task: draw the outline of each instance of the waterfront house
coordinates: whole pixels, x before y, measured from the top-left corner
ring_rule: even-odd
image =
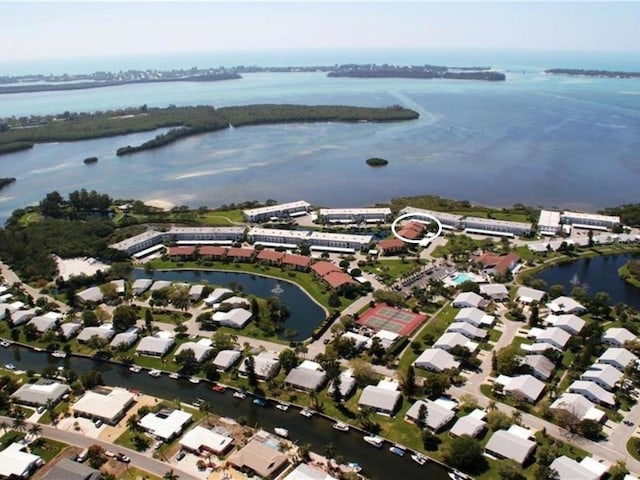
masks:
[[[241,352],[234,350],[221,350],[216,356],[213,360],[212,363],[217,367],[218,371],[227,371],[234,365],[235,365],[242,356]]]
[[[248,222],[256,223],[266,221],[283,218],[288,218],[292,216],[305,215],[309,212],[310,205],[307,201],[298,201],[243,210],[243,215]]]
[[[138,337],[137,328],[137,330],[120,333],[114,336],[109,345],[112,349],[123,348],[127,348],[137,341]]]
[[[86,289],[76,294],[79,300],[85,303],[90,303],[97,304],[102,302],[104,297],[102,291],[99,286],[95,286]]]
[[[156,335],[152,336],[143,337],[136,347],[136,353],[139,355],[162,357],[166,355],[174,346],[175,342],[170,332],[164,332],[160,331]]]
[[[218,303],[224,299],[233,296],[234,294],[233,290],[226,288],[215,288],[204,301],[207,306],[212,306]]]
[[[454,369],[459,369],[460,363],[453,356],[443,349],[435,348],[426,349],[413,363],[415,367],[437,372],[441,372],[445,370]]]
[[[196,342],[189,341],[182,344],[176,349],[175,353],[174,358],[182,352],[186,350],[190,350],[194,353],[194,357],[196,362],[200,363],[208,359],[211,354],[213,350],[210,339],[201,339]]]
[[[279,358],[276,352],[262,351],[256,355],[252,355],[254,362],[254,368],[256,376],[259,380],[266,381],[276,374],[279,368]],[[246,376],[246,357],[241,364],[239,370],[241,375]]]
[[[305,463],[301,463],[282,480],[338,480],[332,476],[320,467],[316,467]]]
[[[11,313],[11,324],[14,326],[18,326],[26,323],[37,315],[37,308],[32,308],[27,310],[13,310]]]
[[[233,438],[227,435],[223,435],[205,427],[198,425],[186,433],[179,441],[180,446],[184,449],[199,455],[206,456],[210,453],[217,455],[223,454],[233,445]]]
[[[563,411],[570,415],[574,416],[579,420],[593,420],[600,423],[604,422],[607,418],[605,412],[597,408],[595,404],[580,394],[565,392],[550,405],[550,409],[553,411]]]
[[[41,334],[46,332],[56,327],[58,323],[58,319],[50,317],[45,315],[46,316],[37,316],[32,318],[28,323],[29,325],[33,325],[37,331],[37,332]]]
[[[407,206],[400,210],[400,214],[413,213],[421,213],[436,218],[441,224],[443,229],[454,230],[460,228],[463,216],[455,214],[430,210],[409,206]]]
[[[309,270],[311,262],[311,257],[308,256],[291,254],[286,253],[282,259],[282,265],[296,270],[305,272]]]
[[[329,273],[334,272],[342,272],[342,270],[334,264],[330,262],[326,261],[318,261],[311,266],[311,269],[320,279]]]
[[[612,327],[605,331],[602,337],[602,341],[607,344],[617,347],[623,347],[626,342],[634,341],[638,339],[634,334],[625,328]]]
[[[478,308],[483,309],[487,307],[489,303],[486,299],[479,295],[474,292],[462,292],[456,296],[452,303],[453,307],[460,308]]]
[[[140,278],[142,279],[137,279],[133,282],[132,287],[133,296],[137,296],[141,295],[149,289],[153,283],[153,280],[144,278]]]
[[[218,324],[237,329],[242,329],[249,322],[252,317],[252,313],[249,311],[242,308],[234,308],[226,312],[219,311],[212,314],[211,319]]]
[[[547,302],[547,306],[552,313],[558,314],[562,313],[569,314],[574,314],[578,315],[586,313],[587,309],[581,304],[572,298],[565,296],[560,296],[548,303]]]
[[[465,416],[458,419],[449,432],[449,435],[453,437],[458,437],[464,435],[468,435],[475,438],[485,430],[486,426],[485,418],[486,416],[486,412],[480,409],[476,409]]]
[[[297,367],[292,369],[287,375],[284,381],[285,385],[295,389],[307,392],[316,391],[320,390],[326,381],[326,374],[318,363],[306,360],[302,364]]]
[[[0,477],[5,478],[27,478],[40,466],[44,465],[44,460],[38,456],[31,453],[26,452],[27,445],[18,442],[9,444],[4,450],[0,451]]]
[[[320,223],[340,223],[344,224],[351,223],[385,223],[391,218],[391,210],[388,208],[377,208],[323,208],[318,210],[318,219]]]
[[[151,412],[147,414],[139,420],[138,425],[151,435],[164,441],[170,441],[181,434],[185,427],[192,422],[192,415],[184,411],[176,409],[164,408],[155,413]]]
[[[614,394],[609,392],[594,382],[582,380],[576,380],[568,387],[567,391],[571,393],[577,393],[598,404],[611,408],[615,407],[615,398]]]
[[[535,450],[537,445],[535,441],[523,437],[511,430],[498,430],[492,435],[485,447],[485,452],[494,457],[500,459],[510,459],[522,466],[527,462]]]
[[[279,451],[277,444],[262,442],[258,439],[254,438],[239,450],[233,453],[228,459],[229,463],[243,472],[247,472],[265,478],[276,478],[279,473],[283,471],[288,464],[288,459],[287,455]]]
[[[150,292],[153,292],[165,289],[172,285],[170,281],[162,280],[155,280],[149,288]]]
[[[117,387],[111,388],[101,386],[87,392],[79,398],[72,407],[73,415],[86,417],[94,420],[98,419],[110,425],[116,425],[123,418],[127,411],[135,402],[135,395],[126,389]]]
[[[50,404],[55,405],[59,402],[69,389],[68,385],[51,379],[41,378],[36,383],[23,385],[10,396],[15,402],[26,405],[37,406]]]
[[[103,325],[92,327],[86,327],[78,334],[77,339],[79,343],[87,343],[92,337],[96,337],[105,341],[108,342],[114,337],[116,333],[111,324],[103,324]]]
[[[175,246],[167,248],[167,254],[173,261],[186,260],[193,259],[195,255],[196,251],[196,246]]]
[[[393,382],[386,382],[381,380],[377,386],[370,385],[364,388],[358,402],[359,407],[368,407],[379,413],[391,416],[395,413],[402,398],[401,393],[397,390],[398,385]]]
[[[227,248],[219,246],[209,245],[202,245],[199,249],[199,254],[200,258],[207,260],[218,260],[222,259],[226,256]]]
[[[499,375],[495,383],[502,385],[504,393],[511,396],[519,396],[530,403],[535,403],[545,389],[545,384],[533,376],[528,374],[511,377],[504,375]]]
[[[477,308],[473,307],[465,307],[460,310],[454,319],[457,322],[466,322],[476,327],[492,327],[495,321],[495,317],[487,314],[481,310]]]
[[[426,419],[426,426],[434,432],[439,432],[447,426],[455,416],[455,412],[452,410],[447,408],[436,402],[429,400],[417,400],[408,410],[405,416],[405,420],[410,422],[417,423],[419,420],[419,415],[421,407],[424,406],[427,412]]]
[[[236,247],[232,247],[227,249],[225,257],[230,260],[234,261],[243,262],[248,262],[252,261],[255,250],[251,249]]]
[[[82,326],[81,324],[72,322],[63,323],[59,328],[62,332],[62,336],[67,340],[68,340],[77,334],[81,330]]]
[[[352,375],[351,371],[347,370],[340,373],[340,390],[341,396],[344,400],[348,398],[355,392],[357,385],[357,381]],[[334,382],[332,380],[327,389],[328,394],[332,394],[335,388]]]
[[[199,301],[202,296],[204,289],[204,285],[191,285],[190,289],[189,290],[189,297],[191,302],[195,302]]]
[[[281,263],[284,256],[284,252],[280,252],[272,250],[264,249],[257,254],[256,258],[258,262],[263,264],[275,266],[279,266]]]
[[[638,361],[638,357],[628,350],[624,348],[612,347],[608,349],[598,358],[597,363],[608,364],[613,366],[623,372],[630,363]]]

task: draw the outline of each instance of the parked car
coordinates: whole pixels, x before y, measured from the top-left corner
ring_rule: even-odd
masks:
[[[99,419],[95,419],[93,423],[96,428],[100,428],[104,423],[103,420]]]
[[[186,454],[184,450],[180,450],[177,455],[176,458],[177,462],[178,461],[182,460],[185,456]]]
[[[212,387],[212,390],[219,393],[223,393],[226,391],[226,387],[225,386],[220,384],[217,384]]]
[[[131,461],[131,459],[127,456],[122,453],[117,453],[117,459],[121,462],[126,463],[130,463]]]

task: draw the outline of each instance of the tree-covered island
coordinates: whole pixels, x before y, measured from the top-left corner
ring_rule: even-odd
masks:
[[[0,190],[5,187],[16,181],[16,178],[10,177],[8,178],[0,178]]]
[[[601,77],[606,78],[640,78],[640,72],[610,71],[604,70],[582,69],[558,68],[545,70],[546,74],[560,75],[579,76]]]
[[[330,122],[385,122],[411,120],[420,118],[417,112],[397,105],[383,108],[340,106],[271,105],[267,104],[217,108],[210,106],[151,108],[145,106],[121,110],[91,113],[66,113],[59,115],[39,116],[21,119],[7,118],[0,120],[0,154],[31,148],[35,143],[74,141],[121,135],[174,127],[169,131],[159,135],[149,141],[137,146],[124,146],[118,149],[117,154],[122,155],[160,147],[186,137],[227,128],[234,126],[287,123]]]

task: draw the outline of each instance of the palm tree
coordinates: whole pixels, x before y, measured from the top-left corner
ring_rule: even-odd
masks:
[[[24,414],[16,416],[13,420],[12,427],[12,428],[17,431],[22,432],[25,430],[26,426],[26,422],[24,418]]]
[[[522,413],[518,410],[514,410],[512,413],[511,417],[514,423],[518,425],[521,423],[522,417]]]
[[[488,411],[493,411],[497,410],[497,404],[495,401],[491,400],[488,405],[487,408]]]
[[[174,473],[173,469],[171,469],[162,476],[163,480],[177,480],[179,479],[178,475]]]
[[[140,431],[140,427],[138,424],[138,414],[134,414],[130,416],[129,416],[126,423],[127,423],[127,427],[130,431],[135,432]]]
[[[3,431],[3,434],[6,434],[9,428],[10,428],[10,424],[9,423],[5,421],[1,421],[0,423],[0,427]]]
[[[210,402],[206,401],[201,404],[199,408],[200,412],[205,413],[207,421],[208,424],[209,422],[209,415],[212,409],[212,406]]]
[[[35,423],[33,423],[28,430],[28,433],[34,438],[41,434],[43,430],[43,429],[39,424]]]

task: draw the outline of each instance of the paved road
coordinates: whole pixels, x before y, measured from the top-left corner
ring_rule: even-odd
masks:
[[[131,464],[140,469],[161,477],[167,472],[172,469],[178,475],[181,480],[200,480],[199,478],[181,470],[175,466],[170,465],[130,449],[92,438],[86,437],[81,434],[59,430],[53,427],[46,425],[40,425],[42,428],[42,436],[71,445],[83,448],[87,448],[92,445],[96,444],[101,446],[106,450],[123,453],[131,458]],[[0,421],[12,422],[12,418],[0,416]]]
[[[21,284],[23,290],[33,298],[34,302],[41,297],[45,298],[48,302],[55,303],[63,314],[68,311],[69,307],[65,304],[48,295],[41,294],[39,290],[32,287],[27,284],[22,282],[15,272],[9,268],[6,264],[0,262],[0,272],[4,278],[5,283],[12,286],[15,282]]]

